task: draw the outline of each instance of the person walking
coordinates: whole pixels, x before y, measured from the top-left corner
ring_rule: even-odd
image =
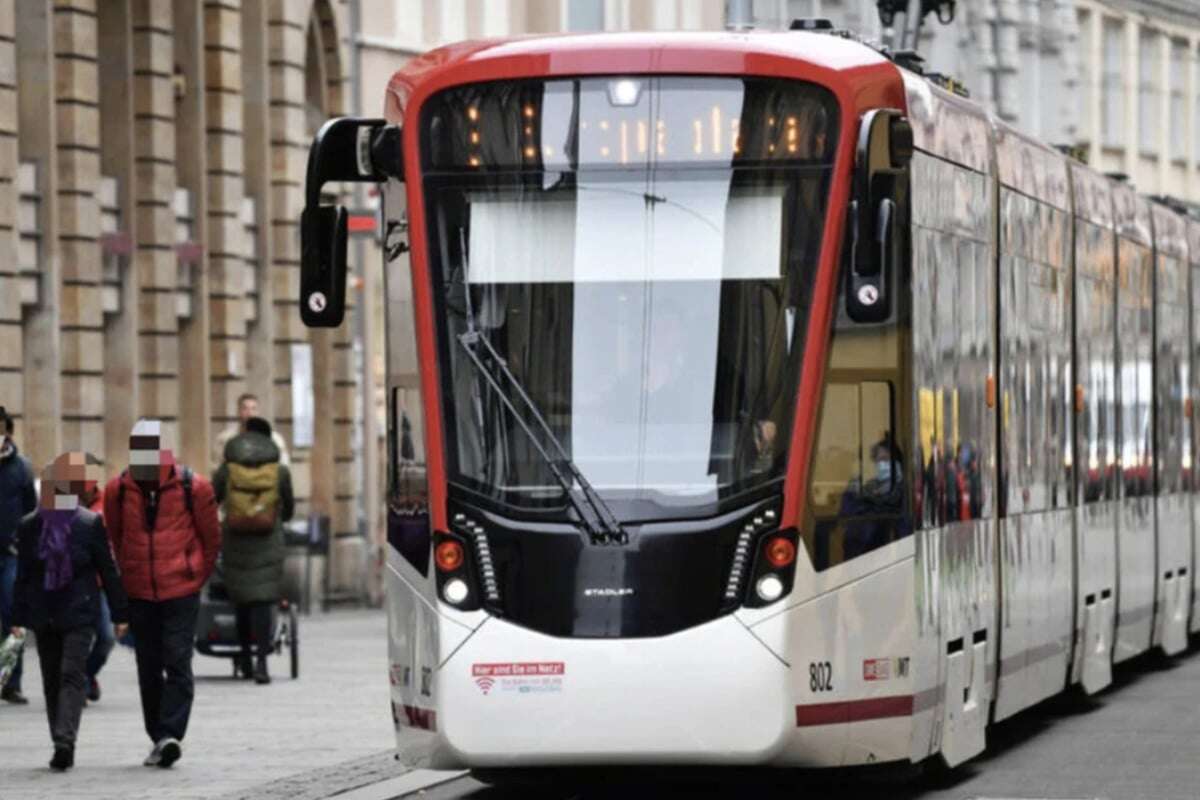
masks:
[[[238,422],[227,427],[220,432],[216,438],[212,455],[212,467],[214,471],[224,462],[225,447],[232,438],[245,431],[246,420],[259,416],[259,401],[256,395],[247,392],[239,396],[237,403]],[[276,431],[272,431],[270,437],[280,452],[279,462],[284,466],[290,466],[290,458],[286,444],[282,436]]]
[[[212,484],[175,460],[170,450],[162,447],[161,422],[143,419],[136,424],[130,437],[130,467],[108,483],[104,490],[104,518],[130,602],[130,621],[134,637],[139,686],[145,729],[154,745],[143,765],[169,767],[180,758],[194,696],[192,653],[200,590],[214,568],[220,547],[220,530]]]
[[[127,619],[127,602],[101,518],[81,505],[79,496],[85,479],[85,456],[81,453],[62,454],[43,474],[40,507],[21,521],[18,536],[18,571],[11,633],[22,636],[27,627],[35,632],[47,714],[54,751],[50,767],[58,772],[71,768],[87,683],[86,662],[93,640],[100,596],[98,580],[111,608],[117,635],[123,634]]]
[[[245,431],[226,443],[223,462],[213,479],[216,498],[224,510],[222,569],[227,590],[236,607],[236,621],[241,648],[240,667],[243,676],[250,677],[251,640],[257,645],[252,677],[259,684],[270,683],[266,657],[271,648],[271,610],[281,597],[285,549],[282,526],[294,514],[294,498],[289,469],[280,463],[281,453],[272,439],[269,422],[253,416],[245,421]]]
[[[99,702],[101,695],[101,690],[98,677],[116,643],[110,607],[105,596],[102,592],[99,596],[99,611],[95,625],[95,638],[86,662],[87,683],[86,698],[89,702]],[[103,491],[102,472],[103,462],[91,453],[86,453],[86,478],[83,492],[80,497],[81,504],[90,511],[103,517]]]
[[[36,510],[38,505],[33,472],[29,463],[19,452],[13,439],[14,421],[4,407],[0,405],[0,424],[3,432],[0,441],[0,638],[5,637],[12,626],[13,603],[18,563],[16,544],[17,528],[22,518]],[[18,659],[10,677],[0,692],[0,700],[12,704],[24,704],[28,702],[21,690],[23,654]]]

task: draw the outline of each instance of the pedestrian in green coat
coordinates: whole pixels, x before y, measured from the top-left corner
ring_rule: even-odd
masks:
[[[213,481],[216,497],[224,509],[222,565],[226,588],[236,608],[238,634],[241,647],[240,666],[243,676],[250,676],[250,644],[252,635],[258,646],[252,677],[259,683],[269,683],[265,656],[271,650],[270,633],[272,608],[281,598],[285,549],[282,526],[294,514],[294,497],[289,470],[280,461],[281,453],[272,439],[270,424],[261,418],[251,418],[245,422],[245,431],[229,440],[224,451],[224,461],[215,474]],[[268,508],[255,507],[253,518],[246,509],[248,497],[261,496]],[[273,477],[273,486],[261,487],[263,476]]]

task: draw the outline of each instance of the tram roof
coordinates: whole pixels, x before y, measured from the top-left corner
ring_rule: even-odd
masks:
[[[754,75],[811,80],[824,84],[853,105],[867,106],[902,91],[898,67],[876,50],[860,41],[823,33],[747,31],[743,32],[644,32],[535,35],[516,38],[466,41],[438,48],[414,58],[392,76],[386,102],[386,116],[395,122],[410,99],[422,100],[429,94],[452,85],[519,77],[648,73],[673,74]]]

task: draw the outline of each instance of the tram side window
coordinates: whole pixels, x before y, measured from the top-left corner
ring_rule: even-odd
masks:
[[[916,436],[899,440],[912,447],[911,502],[915,526],[926,529],[985,517],[992,511],[995,457],[994,414],[988,403],[989,378],[993,378],[995,350],[994,249],[991,242],[992,208],[990,179],[985,175],[918,151],[913,160],[912,295],[912,419]]]
[[[826,385],[812,470],[807,517],[802,537],[817,571],[848,561],[912,533],[905,508],[906,497],[904,460],[894,435],[896,389],[892,383],[883,381],[849,383],[832,380]]]
[[[384,198],[387,237],[385,250],[388,268],[384,272],[384,308],[386,313],[387,361],[386,525],[389,544],[422,574],[429,574],[430,534],[425,459],[424,424],[419,387],[412,285],[406,251],[407,230],[403,187],[394,179],[389,182]]]
[[[1121,464],[1123,497],[1135,497],[1153,494],[1152,362],[1153,352],[1152,327],[1152,255],[1148,247],[1123,239],[1119,242],[1119,260],[1120,280],[1118,314],[1118,330],[1120,374],[1119,381],[1121,409]]]

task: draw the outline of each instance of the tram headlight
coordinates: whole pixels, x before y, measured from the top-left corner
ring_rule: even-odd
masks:
[[[782,595],[785,587],[783,581],[777,576],[773,574],[768,574],[759,579],[756,585],[756,592],[759,598],[764,601],[769,603],[779,599]]]
[[[445,582],[442,591],[444,599],[449,603],[456,605],[463,603],[467,598],[469,594],[469,589],[465,581],[460,578],[451,578]]]
[[[640,81],[627,78],[623,78],[608,81],[608,98],[611,105],[618,107],[627,107],[636,105],[640,95],[642,85]]]

